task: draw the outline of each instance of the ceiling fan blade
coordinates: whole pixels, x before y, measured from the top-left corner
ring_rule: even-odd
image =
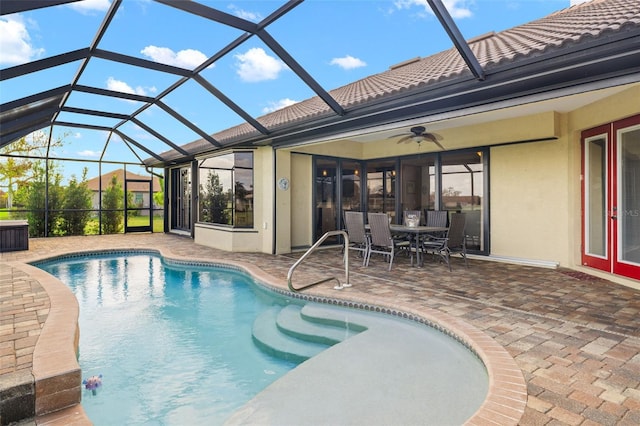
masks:
[[[408,135],[401,138],[396,142],[399,144],[404,142],[408,142],[412,140],[413,136],[414,135]]]
[[[445,149],[440,142],[439,142],[434,138],[435,139],[431,139],[433,143],[437,145],[440,149],[444,151]]]
[[[407,133],[402,133],[393,135],[387,137],[387,139],[392,139],[403,136],[407,136]]]

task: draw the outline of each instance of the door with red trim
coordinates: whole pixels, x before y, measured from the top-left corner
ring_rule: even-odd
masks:
[[[582,163],[583,179],[582,186],[583,218],[582,241],[582,261],[584,265],[640,280],[640,114],[617,122],[584,131],[582,135],[582,146],[583,150]]]

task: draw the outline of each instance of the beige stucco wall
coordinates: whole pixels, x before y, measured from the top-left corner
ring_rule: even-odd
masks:
[[[567,179],[568,173],[567,138],[563,137],[555,141],[530,143],[495,147],[490,149],[490,185],[491,255],[557,262],[564,264],[568,263],[568,254],[564,242],[568,237],[567,226],[570,214]]]
[[[291,249],[292,190],[291,165],[291,153],[287,151],[275,150],[276,164],[276,170],[275,181],[285,178],[289,181],[289,189],[277,188],[275,194],[275,230],[277,235],[275,251],[277,254],[284,253],[289,253]]]
[[[312,228],[312,213],[313,209],[312,202],[313,185],[312,170],[312,155],[291,154],[291,197],[292,201],[291,206],[291,235],[291,248],[306,247],[313,245]]]

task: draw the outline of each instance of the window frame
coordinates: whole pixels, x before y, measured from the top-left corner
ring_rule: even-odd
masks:
[[[197,158],[197,189],[198,199],[196,224],[228,227],[234,229],[254,229],[254,205],[253,200],[255,176],[254,159],[254,151],[236,150],[213,155]],[[211,175],[203,173],[206,169],[218,177],[215,185],[220,185],[221,189],[220,195],[225,199],[221,200],[227,205],[218,212],[227,215],[225,221],[215,221],[215,218],[203,218],[203,204],[206,194],[202,189]],[[238,183],[248,183],[250,187],[242,200],[238,199]],[[246,174],[249,170],[249,182],[241,182],[237,180],[238,175]],[[239,215],[241,211],[246,212],[248,216],[240,220]],[[239,210],[239,205],[246,206],[246,210]],[[251,197],[247,203],[247,195]],[[221,184],[220,180],[226,181]],[[222,165],[227,162],[227,166]]]

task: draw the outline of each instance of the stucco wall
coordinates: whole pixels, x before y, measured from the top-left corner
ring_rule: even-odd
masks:
[[[569,208],[568,185],[568,160],[567,139],[564,137],[555,141],[510,145],[491,148],[490,161],[491,255],[557,262],[567,264],[569,260],[569,254],[564,243],[568,239]]]
[[[291,154],[291,175],[292,179],[291,190],[291,247],[307,247],[313,244],[312,229],[312,197],[313,189],[312,166],[312,156],[308,155]]]

